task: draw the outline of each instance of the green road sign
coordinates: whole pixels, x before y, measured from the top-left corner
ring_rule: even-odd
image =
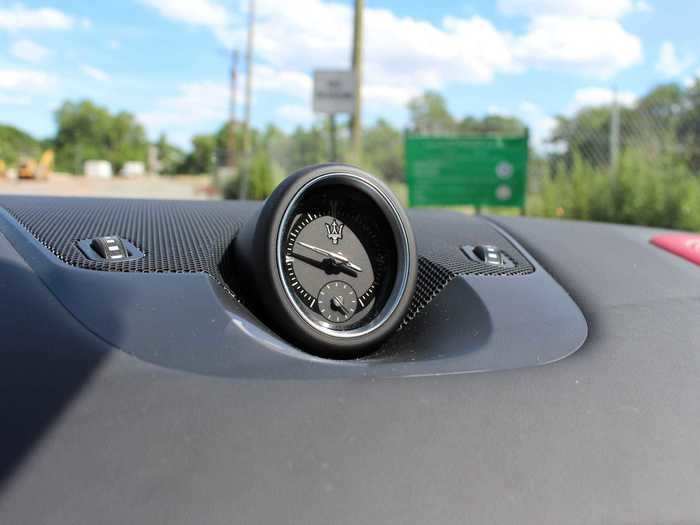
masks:
[[[488,136],[466,137],[437,137],[407,136],[405,142],[406,168],[410,206],[456,206],[460,205],[524,207],[527,183],[528,139],[527,134],[522,137],[512,138],[503,138]]]

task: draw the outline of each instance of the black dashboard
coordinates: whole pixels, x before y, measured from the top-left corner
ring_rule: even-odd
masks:
[[[325,329],[351,331],[379,320],[395,289],[405,290],[387,316],[391,330],[353,355],[291,336],[281,310],[270,313],[283,295],[260,298],[270,277],[255,267],[261,256],[251,245],[267,203],[19,197],[0,197],[0,373],[2,377],[3,450],[0,462],[0,522],[5,523],[524,523],[642,523],[698,521],[700,510],[694,494],[700,481],[699,429],[700,278],[697,267],[649,244],[653,229],[504,217],[469,217],[456,212],[421,210],[395,216],[413,236],[414,251],[388,248],[403,239],[357,195],[360,218],[318,199],[298,213],[310,218],[281,231],[286,243],[295,231],[307,252],[283,246],[280,282],[303,282],[307,291],[287,298],[310,305],[339,282],[356,293],[334,291],[326,304],[332,318],[314,310]],[[99,237],[124,243],[124,260],[97,256],[86,246]],[[353,302],[377,281],[377,308],[354,318]],[[413,266],[401,287],[401,261],[409,256]],[[299,255],[300,265],[285,277],[285,263]],[[303,278],[303,263],[316,269]]]

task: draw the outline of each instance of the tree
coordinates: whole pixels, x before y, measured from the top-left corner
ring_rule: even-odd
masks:
[[[184,161],[178,170],[183,173],[200,174],[211,173],[215,167],[216,161],[216,147],[217,139],[215,135],[195,135],[192,139],[192,151],[187,154]]]
[[[610,156],[609,147],[609,140],[611,113],[609,106],[586,108],[580,111],[573,117],[558,116],[556,126],[550,138],[550,142],[557,143],[563,143],[567,146],[563,158],[567,166],[572,166],[574,157],[579,156],[584,161],[593,166],[608,165]]]
[[[448,110],[445,99],[441,94],[435,91],[426,91],[424,94],[409,101],[408,106],[410,117],[410,131],[424,135],[428,135],[451,134],[455,132],[456,126],[455,120]]]
[[[249,198],[260,200],[265,199],[274,189],[281,180],[280,172],[275,167],[268,154],[264,149],[259,149],[254,155],[251,162],[251,170],[249,184]]]
[[[684,112],[679,116],[678,131],[679,139],[684,146],[685,156],[694,171],[700,170],[700,80],[697,80],[687,91],[684,103]]]
[[[313,125],[308,131],[298,126],[289,138],[290,142],[289,161],[286,167],[290,172],[308,165],[319,163],[325,161],[327,157],[324,138],[321,130]]]
[[[498,115],[488,115],[481,119],[470,117],[466,117],[460,121],[457,127],[457,131],[461,134],[485,134],[510,135],[519,136],[524,133],[526,126],[522,121],[515,117]]]
[[[293,169],[290,163],[291,141],[290,137],[283,131],[274,125],[269,124],[261,135],[261,143],[269,155],[271,162],[279,168],[290,171]]]
[[[158,152],[158,160],[160,164],[160,171],[165,174],[176,174],[184,162],[186,155],[180,148],[168,142],[167,137],[165,133],[161,133],[158,140],[155,145]]]
[[[374,126],[365,131],[365,135],[363,147],[363,158],[368,168],[387,181],[404,181],[404,156],[403,137],[402,133],[393,127],[385,119],[379,119]]]
[[[676,84],[664,84],[653,89],[632,107],[620,107],[620,148],[624,150],[629,148],[646,149],[652,156],[668,155],[685,156],[695,168],[700,168],[700,141],[693,137],[700,137],[700,88],[698,92],[697,101],[693,101],[693,87],[686,92]],[[608,166],[610,161],[610,136],[612,109],[611,105],[601,105],[582,109],[572,117],[559,116],[557,125],[549,141],[563,143],[567,146],[563,157],[568,167],[572,167],[572,158],[577,155],[584,161],[593,166]]]
[[[246,198],[254,200],[261,200],[267,198],[277,186],[284,176],[282,169],[271,159],[267,151],[263,148],[259,148],[254,154],[249,164],[240,166],[240,174],[244,174],[248,176],[248,192]],[[229,178],[224,187],[224,197],[228,199],[237,199],[240,195],[240,187],[241,181],[240,177]]]
[[[679,115],[683,110],[683,102],[685,95],[682,88],[678,84],[672,83],[658,86],[638,101],[637,106],[637,112],[644,114],[662,124],[672,125],[676,121]]]
[[[12,126],[6,125],[0,125],[0,160],[3,160],[8,166],[16,163],[23,157],[38,158],[41,150],[40,142],[25,132]]]
[[[130,113],[122,112],[112,115],[106,108],[98,106],[86,100],[79,102],[64,102],[55,114],[58,129],[55,141],[57,169],[80,172],[82,168],[82,162],[89,159],[103,159],[111,162],[115,170],[119,170],[126,161],[145,161],[148,145],[143,127],[138,123]]]

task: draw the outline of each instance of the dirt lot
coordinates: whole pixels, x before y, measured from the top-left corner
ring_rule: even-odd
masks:
[[[51,175],[47,181],[21,180],[10,180],[0,177],[0,194],[42,195],[61,196],[82,196],[180,199],[206,199],[219,198],[211,189],[211,178],[204,176],[170,176],[166,177],[146,176],[135,178],[125,178],[117,177],[105,180],[95,179],[89,179],[84,177],[58,173]]]

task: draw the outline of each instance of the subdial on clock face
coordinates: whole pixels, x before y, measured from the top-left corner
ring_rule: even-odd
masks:
[[[327,284],[320,290],[317,300],[318,308],[324,318],[333,323],[341,323],[349,320],[354,314],[357,308],[357,297],[353,287],[343,281],[332,281]]]

